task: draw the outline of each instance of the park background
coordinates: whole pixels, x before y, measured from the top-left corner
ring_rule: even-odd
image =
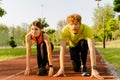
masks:
[[[116,72],[115,75],[119,76],[120,74],[120,65],[119,67],[120,61],[119,62],[120,56],[120,35],[120,14],[119,16],[120,8],[120,0],[109,0],[112,1],[112,6],[110,3],[106,3],[101,5],[102,1],[105,1],[103,0],[93,0],[96,5],[95,5],[93,13],[91,12],[87,12],[86,10],[86,13],[91,14],[93,15],[91,20],[89,21],[94,23],[90,26],[92,29],[95,37],[94,38],[95,44],[101,54],[108,63],[112,66],[114,71]],[[16,25],[16,22],[15,22],[11,24],[4,23],[4,21],[7,22],[4,18],[5,17],[8,15],[12,15],[8,13],[4,7],[5,6],[0,6],[0,21],[1,19],[0,26],[0,61],[7,60],[18,57],[25,56],[25,35],[30,31],[29,26],[32,21],[29,21],[29,23],[25,22],[24,22],[20,24]],[[40,15],[36,17],[35,17],[31,20],[36,19],[42,21],[43,25],[43,30],[47,33],[48,33],[51,40],[55,46],[59,46],[59,41],[60,41],[59,37],[62,29],[64,25],[66,25],[65,17],[62,18],[55,21],[56,23],[56,27],[51,27],[50,21],[43,15],[45,14],[50,14],[44,12],[44,14],[42,8],[45,11],[43,3],[40,3],[41,12],[39,13]],[[33,46],[33,53],[36,53],[35,52],[35,44],[31,42],[31,43]],[[1,3],[4,1],[0,0],[0,5],[4,5]],[[15,17],[9,19],[12,19],[10,20],[17,18]],[[87,2],[86,0],[86,3],[89,3],[89,1]],[[58,47],[57,51],[59,49]],[[35,12],[34,9],[33,11]],[[24,15],[24,10],[23,13]],[[52,15],[53,16],[56,14]],[[33,16],[35,15],[30,15]],[[85,23],[85,18],[84,20]],[[80,5],[79,7],[81,7]],[[12,12],[14,12],[13,10]],[[79,13],[78,11],[77,13]],[[88,17],[84,17],[86,18]],[[2,21],[3,19],[3,23]],[[32,54],[34,55],[36,54]],[[82,1],[81,2],[82,4]],[[22,4],[21,5],[22,7]],[[26,5],[27,7],[27,4]],[[82,12],[82,9],[81,10]],[[52,17],[51,18],[52,20]]]

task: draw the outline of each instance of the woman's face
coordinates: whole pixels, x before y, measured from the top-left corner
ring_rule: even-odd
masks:
[[[31,28],[32,35],[36,37],[39,37],[41,30],[41,29],[36,26],[32,25]]]
[[[71,31],[75,34],[77,34],[79,30],[80,26],[80,24],[78,23],[76,24],[69,24],[70,26]]]

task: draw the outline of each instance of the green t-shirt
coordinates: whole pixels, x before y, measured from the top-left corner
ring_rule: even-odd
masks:
[[[90,39],[94,38],[92,31],[90,27],[84,24],[81,24],[79,30],[77,34],[72,33],[70,28],[67,24],[62,30],[62,32],[60,38],[62,40],[64,40],[68,42],[70,47],[72,47],[76,46],[79,41],[79,40],[84,39],[88,40],[86,39],[90,38],[92,38]]]

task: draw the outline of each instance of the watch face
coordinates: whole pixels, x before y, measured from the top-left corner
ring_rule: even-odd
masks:
[[[93,66],[93,69],[97,69],[97,67],[95,66]]]
[[[54,67],[51,65],[49,65],[49,67]]]

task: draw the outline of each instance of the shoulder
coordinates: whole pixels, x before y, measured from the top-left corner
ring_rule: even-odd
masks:
[[[67,26],[64,26],[62,30],[68,30],[69,29],[69,25],[65,25]]]
[[[44,32],[41,34],[43,34],[43,38],[44,40],[48,40],[49,38],[48,34]]]
[[[91,27],[85,24],[81,24],[81,29],[84,31],[89,31],[90,30],[91,31],[92,30]]]
[[[82,24],[83,27],[88,28],[90,29],[91,27],[86,24]]]
[[[70,32],[70,28],[69,25],[67,25],[63,27],[62,32],[62,33],[67,34]]]
[[[27,38],[31,38],[31,34],[32,35],[30,31],[29,33],[27,33],[25,37]]]

